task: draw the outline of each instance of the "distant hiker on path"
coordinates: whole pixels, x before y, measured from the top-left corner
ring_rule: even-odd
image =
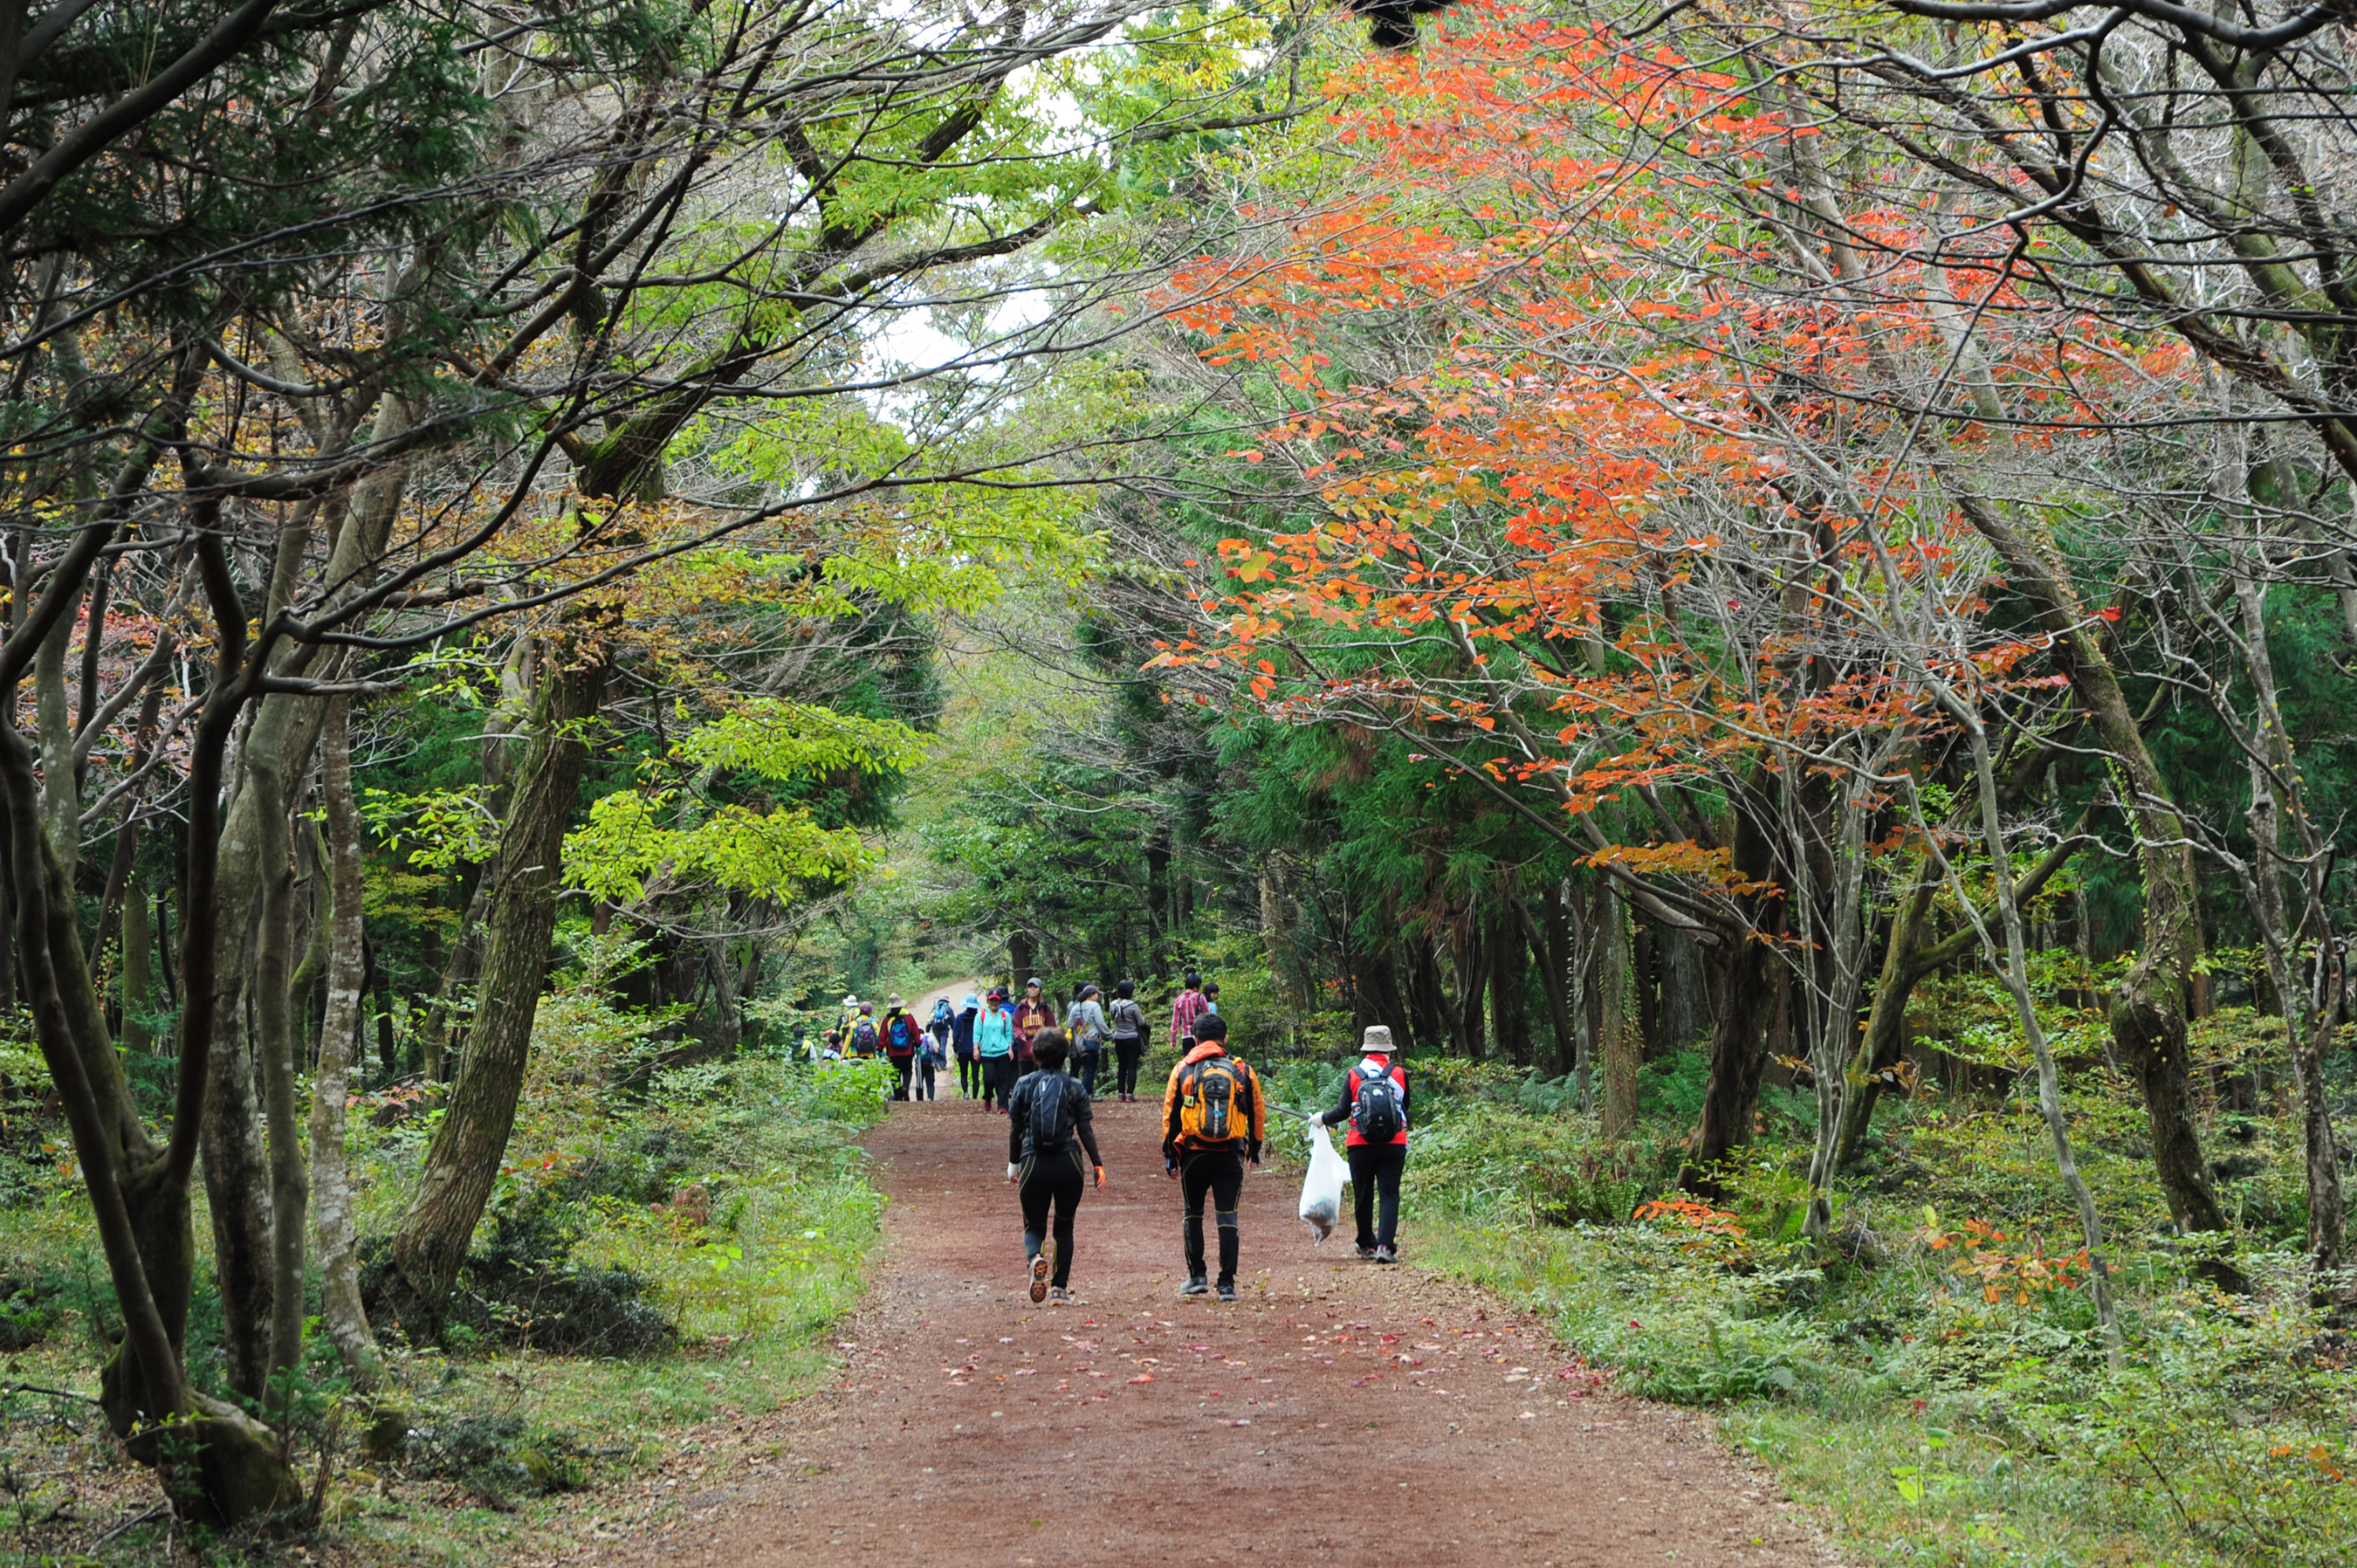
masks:
[[[975,1047],[981,1070],[985,1108],[1005,1113],[1016,1076],[1014,1071],[1016,1038],[1013,1010],[1007,1005],[1005,991],[993,988],[977,1020],[974,1032]]]
[[[1388,1026],[1377,1025],[1365,1029],[1362,1044],[1363,1059],[1345,1076],[1340,1103],[1318,1118],[1327,1128],[1349,1122],[1345,1145],[1353,1193],[1359,1256],[1383,1264],[1396,1263],[1395,1236],[1400,1187],[1407,1152],[1409,1092],[1405,1069],[1393,1061],[1393,1045]]]
[[[980,1098],[984,1091],[983,1078],[980,1063],[975,1052],[975,1028],[980,1014],[980,997],[969,993],[953,1021],[952,1047],[958,1064],[960,1094],[966,1098]]]
[[[1135,1101],[1139,1064],[1145,1042],[1146,1023],[1143,1010],[1135,1001],[1134,983],[1124,981],[1115,987],[1115,998],[1108,1012],[1115,1059],[1117,1097],[1123,1103]]]
[[[1103,1166],[1094,1133],[1090,1098],[1064,1069],[1069,1047],[1064,1036],[1053,1027],[1041,1030],[1031,1042],[1037,1069],[1016,1083],[1010,1112],[1007,1180],[1017,1185],[1023,1215],[1028,1294],[1035,1304],[1051,1296],[1058,1305],[1070,1300],[1068,1287],[1074,1250],[1074,1216],[1092,1170],[1096,1187],[1104,1187]],[[1049,1234],[1049,1210],[1052,1206],[1053,1268],[1043,1248]]]
[[[907,1011],[903,999],[896,995],[889,1000],[882,1026],[884,1054],[896,1071],[895,1101],[913,1100],[912,1086],[923,1041],[923,1032],[914,1016]]]
[[[874,1015],[873,1003],[857,1003],[856,1015],[851,1019],[845,1039],[845,1053],[846,1057],[856,1059],[874,1058],[879,1053],[881,1038]]]
[[[1197,1036],[1197,1025],[1209,1012],[1209,1003],[1200,989],[1202,982],[1200,972],[1189,971],[1185,974],[1183,989],[1173,1003],[1170,1034],[1170,1042],[1174,1050],[1184,1052]]]
[[[1042,981],[1035,976],[1028,981],[1025,996],[1015,1004],[1016,1063],[1020,1071],[1028,1072],[1034,1067],[1031,1042],[1040,1030],[1052,1026],[1055,1021],[1052,1006],[1044,997]]]
[[[1258,1165],[1265,1134],[1265,1098],[1254,1069],[1225,1052],[1226,1020],[1210,1015],[1194,1026],[1198,1043],[1173,1069],[1166,1090],[1163,1114],[1166,1172],[1179,1181],[1184,1207],[1184,1248],[1189,1275],[1181,1295],[1200,1295],[1208,1293],[1202,1218],[1205,1193],[1212,1197],[1219,1236],[1220,1270],[1217,1290],[1221,1301],[1233,1301],[1239,1247],[1238,1213],[1245,1162]]]
[[[1103,1050],[1113,1031],[1101,1003],[1099,986],[1084,985],[1071,1011],[1071,1047],[1077,1072],[1085,1092],[1093,1098],[1096,1080],[1102,1066]]]

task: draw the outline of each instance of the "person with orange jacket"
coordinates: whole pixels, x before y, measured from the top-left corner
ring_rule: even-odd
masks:
[[[1179,1293],[1186,1297],[1209,1294],[1202,1219],[1205,1195],[1212,1198],[1219,1237],[1220,1272],[1216,1287],[1219,1300],[1232,1303],[1240,1245],[1238,1213],[1245,1163],[1258,1165],[1265,1133],[1265,1097],[1254,1070],[1226,1052],[1227,1020],[1207,1015],[1194,1024],[1197,1043],[1173,1069],[1167,1086],[1163,1110],[1165,1173],[1180,1183],[1184,1208],[1183,1237],[1189,1278]]]

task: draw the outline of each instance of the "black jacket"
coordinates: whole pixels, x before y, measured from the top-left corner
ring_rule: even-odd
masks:
[[[1061,1092],[1069,1097],[1073,1115],[1073,1133],[1086,1152],[1092,1165],[1101,1166],[1103,1163],[1093,1132],[1092,1104],[1078,1080],[1059,1069],[1036,1070],[1022,1076],[1014,1088],[1008,1104],[1009,1140],[1008,1161],[1015,1164],[1036,1155],[1057,1155],[1070,1149],[1069,1139],[1063,1149],[1034,1150],[1030,1145],[1033,1099],[1044,1092]]]

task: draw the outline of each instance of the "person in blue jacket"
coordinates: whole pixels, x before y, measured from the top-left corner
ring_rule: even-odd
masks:
[[[1015,1015],[1003,989],[993,989],[974,1027],[975,1050],[983,1071],[983,1094],[985,1106],[1005,1115],[1015,1079]]]

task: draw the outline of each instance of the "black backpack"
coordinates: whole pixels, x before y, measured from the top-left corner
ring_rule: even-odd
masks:
[[[1070,1090],[1077,1082],[1060,1070],[1043,1070],[1032,1075],[1031,1092],[1028,1111],[1028,1151],[1034,1155],[1050,1155],[1063,1151],[1074,1133],[1076,1120]]]
[[[1352,1125],[1365,1143],[1372,1144],[1390,1144],[1406,1129],[1400,1085],[1388,1070],[1379,1075],[1369,1075],[1361,1069],[1357,1070],[1359,1080],[1351,1114]]]

